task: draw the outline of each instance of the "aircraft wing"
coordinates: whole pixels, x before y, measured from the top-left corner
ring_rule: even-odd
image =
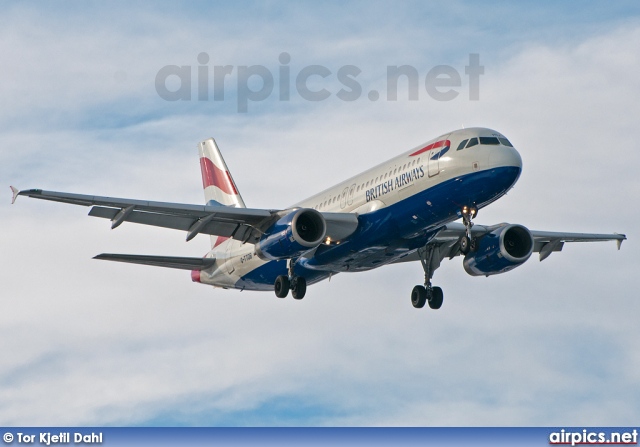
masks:
[[[13,193],[13,201],[19,196],[27,196],[33,198],[85,206],[92,206],[88,215],[112,220],[112,230],[124,222],[129,222],[187,231],[187,242],[200,233],[228,237],[245,242],[256,243],[267,228],[291,210],[273,210],[173,203],[96,196],[32,189],[20,191],[11,186]],[[347,213],[323,213],[327,224],[327,235],[339,234],[345,238],[345,232],[352,233],[357,225],[357,216]]]
[[[539,253],[540,262],[546,259],[552,252],[561,251],[565,242],[588,242],[611,241],[616,241],[618,250],[620,249],[622,243],[627,237],[623,234],[602,234],[580,233],[546,232],[547,231],[531,231],[534,241],[534,252]]]
[[[625,235],[616,233],[610,234],[577,233],[561,232],[553,232],[530,230],[532,236],[534,240],[534,246],[533,251],[539,254],[540,261],[544,260],[554,252],[562,251],[565,242],[587,242],[616,241],[619,250],[622,242],[627,239]],[[465,227],[462,223],[454,222],[445,225],[429,243],[438,248],[441,260],[448,256],[451,259],[456,256],[461,254],[458,241],[465,233]],[[472,237],[479,237],[507,224],[500,224],[491,226],[477,225],[472,226],[471,233]],[[417,251],[400,259],[395,262],[404,262],[417,261],[420,259]]]

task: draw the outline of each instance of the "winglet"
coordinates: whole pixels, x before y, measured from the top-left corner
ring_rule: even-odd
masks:
[[[16,188],[14,186],[10,186],[13,195],[12,198],[12,202],[10,203],[14,204],[16,200],[17,196],[18,196],[20,191]]]
[[[616,240],[618,250],[620,250],[622,242],[625,240],[626,240],[626,235],[623,234],[613,233],[621,236],[623,237]]]

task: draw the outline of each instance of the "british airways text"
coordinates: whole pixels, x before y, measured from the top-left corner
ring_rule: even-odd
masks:
[[[367,190],[365,194],[366,198],[366,202],[368,202],[386,194],[389,192],[407,185],[424,176],[423,166],[415,168],[408,172],[395,177],[395,179],[391,179]]]

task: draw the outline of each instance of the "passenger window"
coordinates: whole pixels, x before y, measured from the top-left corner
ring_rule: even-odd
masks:
[[[494,137],[480,137],[479,140],[480,140],[480,144],[487,145],[499,145],[499,143],[498,138]]]
[[[458,151],[463,149],[468,141],[468,139],[466,139],[462,141],[457,148]]]
[[[474,138],[470,139],[466,147],[467,148],[469,148],[478,144],[478,140],[477,138]]]
[[[397,170],[397,169],[398,168],[394,169],[393,173],[396,174]]]
[[[513,147],[513,145],[505,138],[498,138],[498,139],[504,146]]]

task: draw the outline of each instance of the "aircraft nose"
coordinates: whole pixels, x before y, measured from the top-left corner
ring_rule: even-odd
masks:
[[[520,155],[516,149],[512,147],[500,146],[498,147],[494,147],[489,153],[489,158],[488,162],[491,167],[516,167],[520,169],[522,168],[522,160]]]

